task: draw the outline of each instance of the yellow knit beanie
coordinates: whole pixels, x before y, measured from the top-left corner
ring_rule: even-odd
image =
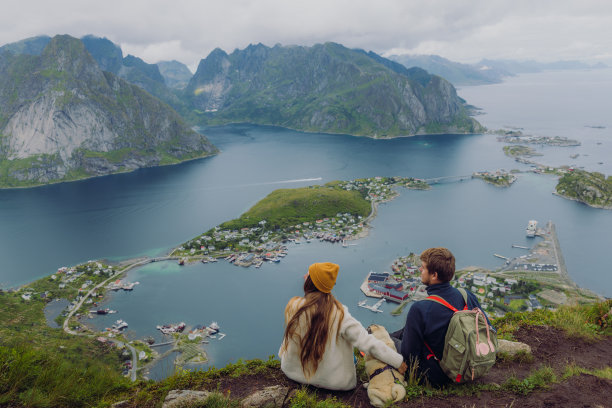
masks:
[[[318,290],[324,293],[330,293],[335,284],[339,269],[339,265],[333,263],[327,262],[322,263],[315,263],[311,265],[308,270],[309,274],[313,283]]]

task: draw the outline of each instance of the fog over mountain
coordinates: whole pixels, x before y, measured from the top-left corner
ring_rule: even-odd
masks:
[[[361,48],[385,55],[438,55],[462,63],[475,63],[485,58],[540,61],[577,60],[591,63],[612,61],[611,30],[612,2],[593,0],[580,1],[562,0],[554,2],[469,0],[460,2],[449,0],[420,0],[414,1],[390,0],[380,3],[362,0],[314,1],[301,3],[272,0],[248,0],[237,2],[134,0],[127,3],[114,0],[103,2],[22,0],[18,5],[5,8],[0,16],[0,45],[43,34],[53,35],[67,33],[78,38],[93,32],[120,45],[125,55],[137,55],[148,63],[175,60],[185,63],[194,71],[200,58],[218,47],[230,52],[237,48],[242,49],[252,43],[298,45],[309,46],[330,41],[340,43],[350,48]]]

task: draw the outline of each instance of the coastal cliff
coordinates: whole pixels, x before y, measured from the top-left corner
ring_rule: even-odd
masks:
[[[200,122],[208,124],[239,122],[281,126],[306,131],[349,134],[383,138],[432,133],[470,133],[482,131],[481,125],[469,116],[463,101],[457,96],[455,88],[447,81],[418,68],[409,69],[375,54],[346,48],[337,43],[326,43],[308,47],[293,46],[287,47],[278,45],[272,48],[259,44],[229,54],[218,48],[200,62],[197,71],[185,89],[185,97],[198,113]]]
[[[126,82],[110,72],[102,71],[80,40],[67,36],[55,36],[45,47],[40,55],[14,54],[6,51],[0,55],[0,187],[28,186],[60,181],[65,181],[132,170],[142,167],[169,164],[214,154],[217,150],[206,138],[190,129],[175,111],[140,88]]]

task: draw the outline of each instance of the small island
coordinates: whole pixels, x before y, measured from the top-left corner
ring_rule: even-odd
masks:
[[[578,201],[586,204],[592,207],[606,209],[612,209],[612,175],[606,178],[604,174],[597,172],[589,172],[582,170],[569,168],[561,177],[556,187],[555,193],[565,198]]]
[[[483,180],[488,183],[498,187],[508,187],[515,182],[517,178],[514,174],[507,172],[504,170],[499,170],[495,172],[490,172],[486,171],[482,172],[477,172],[473,173],[473,178],[479,178]]]
[[[514,145],[512,146],[504,146],[503,149],[504,152],[507,156],[515,158],[526,157],[542,156],[542,154],[537,152],[532,148],[528,146],[520,145]]]
[[[497,137],[498,141],[507,143],[522,144],[535,144],[553,146],[561,147],[580,146],[580,142],[576,140],[558,136],[551,137],[547,136],[539,136],[525,135],[520,131],[502,131],[494,132],[501,135]]]

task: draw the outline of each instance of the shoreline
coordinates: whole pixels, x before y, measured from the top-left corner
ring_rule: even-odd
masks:
[[[560,197],[565,199],[581,203],[590,207],[593,208],[605,210],[612,210],[612,206],[606,206],[591,204],[577,198],[567,196],[559,193],[553,190],[552,194]]]
[[[221,124],[201,125],[194,125],[198,128],[204,129],[209,128],[221,128],[227,126],[242,126],[269,127],[298,132],[306,134],[320,134],[334,136],[338,136],[340,135],[354,137],[363,137],[374,140],[390,140],[400,138],[408,138],[418,136],[465,135],[474,135],[487,134],[487,129],[481,125],[483,128],[482,132],[440,132],[432,133],[418,132],[413,134],[392,136],[388,137],[378,137],[374,135],[356,134],[337,132],[306,130],[271,124],[267,124],[244,122],[229,122]]]
[[[59,180],[46,183],[24,186],[4,186],[0,185],[0,190],[12,190],[38,188],[66,183],[78,182],[92,179],[116,175],[131,173],[142,169],[151,168],[171,166],[177,165],[196,160],[203,159],[214,156],[222,152],[217,147],[215,152],[206,155],[183,160],[174,163],[160,164],[149,166],[139,167],[129,170],[120,171],[107,174],[86,176],[87,177],[78,178],[70,180]]]

